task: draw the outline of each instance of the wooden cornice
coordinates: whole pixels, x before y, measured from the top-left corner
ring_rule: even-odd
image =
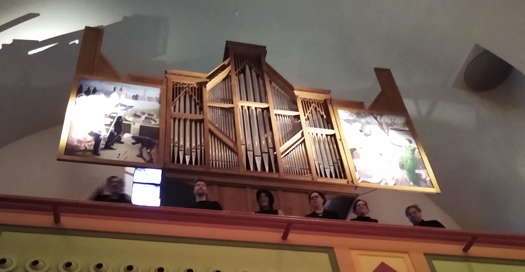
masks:
[[[264,58],[266,55],[267,51],[265,46],[255,44],[245,43],[233,41],[226,41],[223,60],[224,59],[225,60],[230,57],[230,52],[232,51],[237,52],[242,54],[257,55],[258,55]]]

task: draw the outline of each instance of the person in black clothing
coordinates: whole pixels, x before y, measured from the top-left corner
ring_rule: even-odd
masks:
[[[312,210],[312,212],[311,213],[306,215],[306,217],[315,217],[319,218],[336,219],[340,219],[337,213],[329,210],[327,210],[323,207],[326,202],[326,198],[323,193],[316,191],[314,191],[309,194],[309,203]]]
[[[157,145],[157,141],[154,139],[150,137],[144,136],[132,136],[132,141],[133,139],[132,145],[140,144],[139,151],[137,155],[137,157],[141,158],[147,163],[152,163],[154,162],[154,158],[152,152],[156,145]],[[147,156],[144,155],[146,154]]]
[[[270,191],[263,189],[259,189],[256,193],[256,197],[259,208],[259,210],[255,212],[261,214],[269,214],[282,215],[282,213],[279,209],[274,209],[273,204],[274,206],[274,199],[273,195]]]
[[[429,220],[427,221],[422,219],[422,211],[418,205],[414,204],[409,206],[405,208],[405,214],[414,226],[433,227],[441,228],[445,228],[445,226],[437,220]]]
[[[209,201],[208,198],[208,194],[207,185],[205,181],[201,180],[197,180],[194,186],[193,191],[195,198],[195,202],[189,207],[192,208],[201,209],[222,210],[222,206],[218,202],[214,201]]]
[[[355,221],[368,222],[378,223],[378,220],[372,218],[368,216],[369,210],[368,205],[366,201],[362,199],[358,199],[354,202],[354,206],[352,208],[353,212],[358,216],[355,218],[351,219],[351,221]]]
[[[123,179],[119,177],[115,176],[108,177],[104,186],[97,189],[89,199],[96,201],[114,202],[127,203],[131,203],[131,199],[130,196],[124,193],[124,189],[125,185]]]
[[[100,156],[100,146],[102,139],[101,134],[95,131],[92,131],[87,134],[92,137],[93,137],[94,143],[93,147],[92,154],[96,156]]]
[[[122,116],[118,116],[115,121],[113,127],[108,136],[104,146],[104,149],[116,149],[112,147],[115,143],[118,143],[123,144],[122,138],[123,126],[123,120]]]

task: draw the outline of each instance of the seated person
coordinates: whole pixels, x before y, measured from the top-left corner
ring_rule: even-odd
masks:
[[[325,210],[324,205],[326,202],[326,198],[323,193],[316,191],[314,191],[309,194],[309,203],[312,210],[312,212],[311,213],[306,215],[306,217],[315,217],[319,218],[336,219],[340,219],[337,213],[329,210]]]
[[[119,177],[115,176],[108,177],[104,186],[98,188],[93,194],[90,198],[90,200],[99,201],[114,202],[127,203],[131,203],[131,199],[130,196],[124,193],[124,189],[125,185],[123,179]]]
[[[354,221],[371,222],[378,223],[378,220],[372,218],[368,216],[369,210],[368,205],[366,201],[362,199],[357,199],[355,202],[353,208],[352,206],[352,211],[358,216],[350,220]]]
[[[438,221],[436,220],[429,220],[427,221],[422,219],[422,211],[419,207],[418,205],[414,204],[407,207],[406,206],[405,213],[406,217],[409,219],[414,226],[433,227],[441,228],[445,228],[445,226]]]
[[[278,209],[274,209],[273,204],[274,206],[274,199],[273,195],[270,191],[263,189],[259,189],[256,193],[256,197],[259,208],[259,210],[255,212],[261,214],[269,214],[282,215],[283,213],[279,210]]]
[[[218,202],[214,201],[209,201],[208,198],[208,193],[206,181],[199,179],[194,183],[193,194],[194,192],[195,202],[189,207],[192,208],[201,209],[222,210],[222,206]]]

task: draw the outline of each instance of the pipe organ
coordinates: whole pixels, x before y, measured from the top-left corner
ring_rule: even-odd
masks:
[[[171,133],[168,146],[170,157],[169,164],[176,167],[191,166],[242,173],[252,173],[274,177],[285,177],[312,180],[333,181],[337,183],[348,183],[349,176],[343,164],[336,126],[328,94],[299,90],[289,83],[264,61],[266,51],[264,47],[233,42],[227,42],[224,62],[207,75],[175,70],[166,71],[166,88],[170,90],[168,99],[172,113],[169,123]]]
[[[367,108],[363,102],[334,100],[329,91],[296,86],[292,85],[270,65],[266,61],[266,48],[262,46],[228,41],[225,48],[223,62],[207,74],[173,69],[166,71],[164,79],[137,75],[120,75],[100,51],[103,29],[86,28],[77,67],[77,78],[81,75],[148,86],[156,86],[159,90],[160,136],[130,149],[138,149],[142,158],[144,151],[151,159],[145,163],[66,154],[67,131],[63,132],[59,149],[59,159],[126,166],[164,168],[167,177],[193,178],[197,176],[211,181],[297,190],[320,190],[339,193],[355,193],[353,185],[376,188],[388,187],[403,190],[427,192],[440,192],[422,146],[418,142],[407,111],[390,70],[378,68],[374,69],[382,91]],[[396,152],[376,152],[375,143],[369,142],[364,146],[356,146],[348,134],[358,132],[357,137],[369,137],[359,130],[355,130],[356,125],[378,127],[377,134],[384,139],[389,137],[389,125],[380,120],[369,120],[353,111],[362,111],[407,120],[408,128],[392,127],[393,134],[409,138],[408,144],[396,144],[394,140],[385,140]],[[352,131],[343,130],[343,126],[353,125]],[[75,99],[76,89],[72,89],[71,102]],[[381,160],[386,166],[374,167]],[[363,181],[363,177],[373,177]],[[347,118],[342,121],[341,114]],[[144,141],[143,137],[135,138]]]
[[[194,165],[205,165],[204,152],[204,140],[203,136],[204,132],[203,95],[204,84],[197,83],[177,82],[171,82],[169,90],[170,112],[172,117],[171,124],[170,161],[175,164]]]
[[[232,72],[233,77],[237,79],[235,88],[238,92],[236,96],[238,99],[238,104],[237,109],[240,116],[240,131],[241,151],[245,169],[249,171],[272,173],[278,171],[276,160],[275,146],[272,127],[273,127],[270,117],[267,88],[265,83],[261,60],[255,56],[239,54],[235,54]]]
[[[313,155],[312,155],[314,163],[313,168],[318,177],[338,179],[344,179],[346,176],[344,170],[339,148],[337,144],[336,131],[331,120],[328,101],[308,98],[299,98],[299,105],[302,111],[303,120],[307,137],[311,147]]]

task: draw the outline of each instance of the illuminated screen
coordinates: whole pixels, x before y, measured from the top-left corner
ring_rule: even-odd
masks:
[[[387,114],[377,114],[366,112],[354,112],[346,110],[339,110],[338,113],[341,120],[344,137],[347,143],[356,171],[357,181],[361,183],[368,183],[392,186],[406,186],[432,188],[432,183],[415,141],[407,125],[407,119],[403,116]]]
[[[89,79],[80,79],[75,89],[75,95],[68,105],[67,119],[64,127],[67,128],[67,139],[64,154],[88,158],[90,162],[94,159],[112,160],[142,163],[155,163],[158,159],[157,151],[159,138],[160,122],[159,112],[160,106],[160,89],[155,87],[124,83]]]
[[[136,168],[134,172],[133,181],[134,182],[147,183],[156,184],[160,184],[161,182],[162,170],[160,169],[139,168],[138,168]]]
[[[132,203],[136,205],[149,206],[160,206],[160,186],[152,184],[148,184],[134,183],[132,190]]]

